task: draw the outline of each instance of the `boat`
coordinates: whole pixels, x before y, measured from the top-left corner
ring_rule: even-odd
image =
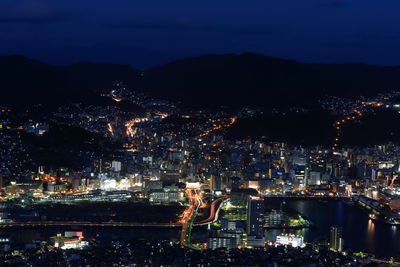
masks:
[[[371,213],[370,215],[369,213],[369,218],[375,223],[381,223],[388,224],[394,226],[400,226],[400,221],[394,218],[384,216],[380,215],[378,215]]]

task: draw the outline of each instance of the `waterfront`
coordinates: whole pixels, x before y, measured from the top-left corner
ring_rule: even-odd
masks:
[[[0,235],[10,236],[16,243],[31,243],[35,241],[48,241],[51,237],[56,235],[59,233],[64,234],[65,231],[82,231],[85,238],[92,240],[103,241],[108,242],[113,240],[128,241],[136,239],[159,240],[168,240],[175,241],[179,240],[180,229],[162,228],[155,227],[150,229],[138,227],[130,228],[123,227],[121,228],[116,227],[114,228],[86,227],[49,227],[51,228],[33,229],[35,228],[27,229],[4,229],[0,231]]]
[[[337,226],[342,227],[343,231],[344,247],[355,251],[363,251],[372,253],[378,256],[390,257],[400,254],[400,228],[386,224],[380,223],[373,223],[369,218],[367,213],[356,207],[348,206],[342,202],[333,200],[327,201],[305,200],[285,200],[284,209],[293,209],[312,221],[315,227],[309,229],[295,230],[287,230],[284,232],[304,235],[305,242],[312,242],[329,240],[329,236],[330,226]],[[282,230],[266,230],[266,238],[269,240],[275,240],[276,235],[282,234]],[[275,206],[278,200],[267,200],[266,206]]]
[[[32,221],[79,221],[102,222],[122,222],[145,223],[175,223],[179,218],[184,208],[183,206],[177,204],[171,205],[148,205],[143,203],[117,202],[82,201],[84,202],[58,203],[44,203],[29,205],[14,205],[10,208],[6,210],[10,215],[11,219],[17,222]]]

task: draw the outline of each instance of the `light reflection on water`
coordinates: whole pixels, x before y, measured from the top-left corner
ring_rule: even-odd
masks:
[[[265,234],[267,240],[275,241],[277,235],[284,233],[290,233],[298,235],[303,235],[305,242],[309,242],[329,240],[330,227],[335,226],[342,227],[344,243],[345,248],[350,248],[356,251],[361,251],[370,252],[379,256],[394,256],[400,254],[400,233],[396,226],[380,223],[375,223],[370,220],[368,214],[357,207],[351,207],[339,201],[328,201],[298,200],[286,200],[285,208],[295,210],[300,213],[315,224],[314,228],[299,230],[286,231],[276,230],[267,230]],[[268,206],[268,202],[265,204]]]
[[[366,240],[368,248],[373,248],[372,251],[375,247],[375,226],[374,222],[370,219],[368,220],[367,235]]]

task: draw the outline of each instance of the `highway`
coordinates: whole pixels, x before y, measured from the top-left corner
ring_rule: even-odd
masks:
[[[185,192],[190,202],[190,205],[183,213],[182,219],[179,221],[182,223],[182,227],[180,241],[181,247],[190,246],[190,241],[191,229],[193,222],[193,221],[200,206],[202,202],[202,201],[198,195],[196,190],[187,189]]]
[[[194,223],[194,226],[201,226],[205,225],[210,224],[218,220],[218,216],[220,208],[221,208],[221,204],[224,200],[228,198],[227,196],[223,196],[223,197],[217,199],[212,202],[211,205],[210,209],[210,213],[209,217],[199,222]]]

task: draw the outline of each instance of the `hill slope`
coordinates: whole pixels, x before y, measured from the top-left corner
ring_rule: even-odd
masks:
[[[144,89],[154,92],[166,97],[180,98],[190,104],[199,105],[206,103],[217,105],[226,104],[241,105],[246,104],[269,105],[277,105],[310,104],[320,97],[326,94],[350,97],[362,95],[370,95],[382,91],[400,88],[400,67],[382,67],[363,64],[309,64],[288,60],[252,54],[244,54],[238,55],[229,54],[225,55],[208,55],[174,62],[161,67],[154,68],[146,71],[144,78]]]
[[[117,79],[126,81],[129,86],[137,90],[143,90],[156,97],[182,101],[185,105],[206,106],[231,105],[236,106],[249,105],[272,106],[299,105],[314,105],[317,99],[326,94],[350,97],[375,94],[379,92],[400,88],[400,67],[384,67],[361,64],[310,64],[248,53],[239,55],[230,54],[220,55],[206,55],[177,61],[158,67],[146,70],[142,76],[140,71],[132,68],[127,65],[82,63],[69,66],[53,66],[21,56],[0,56],[0,89],[1,93],[0,104],[32,104],[36,103],[57,104],[68,102],[82,102],[95,103],[100,101],[97,90],[111,86],[112,81]]]
[[[126,65],[81,63],[68,66],[51,66],[40,61],[32,60],[22,56],[4,56],[0,58],[0,89],[1,93],[0,104],[9,104],[20,105],[41,103],[51,105],[56,105],[68,102],[82,102],[93,103],[100,101],[98,90],[104,88],[111,86],[113,80],[118,79],[129,81],[136,79],[138,71]]]

